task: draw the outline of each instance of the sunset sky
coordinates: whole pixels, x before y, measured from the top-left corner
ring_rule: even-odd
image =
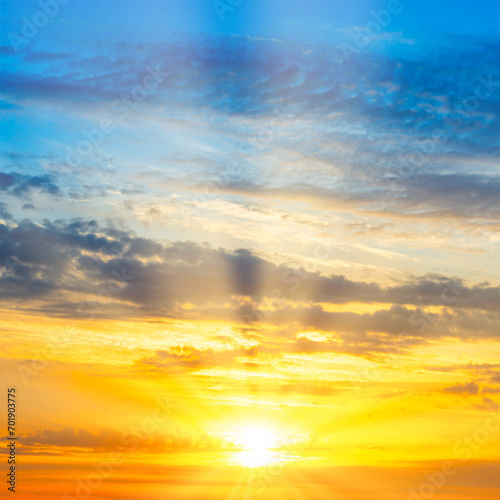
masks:
[[[1,1],[0,162],[0,316],[2,391],[16,386],[18,397],[18,498],[24,500],[188,500],[421,500],[493,500],[500,496],[500,181],[498,159],[500,152],[500,3],[494,1],[348,0]],[[2,444],[2,475],[7,470],[6,447]],[[0,495],[10,494],[3,483]]]

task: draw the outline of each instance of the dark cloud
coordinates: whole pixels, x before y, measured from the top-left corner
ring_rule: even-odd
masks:
[[[7,204],[0,202],[0,218],[6,221],[13,220],[13,218],[9,211],[8,212],[8,208]]]
[[[53,179],[50,175],[34,176],[26,175],[16,172],[6,173],[0,172],[0,191],[4,191],[19,197],[27,195],[32,191],[40,191],[55,196],[61,195],[60,188],[55,184]]]
[[[4,301],[26,299],[23,307],[41,314],[86,319],[97,317],[143,318],[150,316],[172,318],[211,319],[258,327],[254,337],[259,340],[260,329],[270,326],[281,327],[280,337],[291,344],[283,348],[278,337],[269,352],[287,349],[291,352],[347,352],[355,355],[393,353],[405,353],[414,346],[434,338],[450,336],[461,338],[497,338],[499,319],[497,312],[500,287],[483,284],[470,287],[441,275],[429,275],[389,287],[361,281],[352,281],[341,275],[324,275],[273,263],[245,249],[229,251],[187,241],[163,244],[114,227],[103,227],[94,221],[48,221],[41,225],[26,221],[9,226],[0,224],[0,295]],[[159,353],[151,363],[163,360],[185,367],[219,363],[218,352],[180,352]],[[350,303],[385,303],[391,307],[368,313],[326,311],[320,303],[343,304]],[[324,331],[328,338],[321,342],[296,337],[299,332]],[[446,306],[443,314],[426,312],[424,308],[429,305]],[[251,352],[234,351],[223,356],[245,356]],[[74,300],[71,293],[78,293],[81,301]],[[36,305],[28,299],[38,298]]]
[[[0,268],[2,272],[0,279],[0,297],[14,299],[41,297],[48,298],[52,292],[72,288],[76,285],[70,282],[77,279],[72,273],[74,269],[74,259],[84,251],[98,252],[104,255],[113,254],[120,245],[112,239],[89,232],[92,228],[96,229],[97,225],[93,222],[75,222],[64,225],[54,225],[47,222],[44,226],[40,226],[24,220],[11,228],[0,224]]]

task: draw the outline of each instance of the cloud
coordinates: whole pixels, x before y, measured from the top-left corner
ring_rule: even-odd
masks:
[[[367,184],[354,183],[349,179],[339,179],[335,188],[328,188],[299,183],[284,185],[280,187],[268,187],[246,182],[222,183],[221,187],[225,192],[267,198],[308,202],[323,210],[338,209],[389,216],[414,217],[431,219],[445,216],[456,219],[477,219],[500,220],[500,207],[497,202],[500,192],[500,180],[497,175],[456,173],[451,174],[436,172],[414,172],[402,173],[395,168],[393,174],[389,172],[385,179],[367,179]]]
[[[42,226],[26,221],[0,226],[0,295],[6,304],[32,313],[83,320],[102,318],[138,319],[151,317],[222,321],[235,325],[253,326],[255,346],[251,348],[235,344],[231,350],[201,350],[187,346],[160,351],[141,361],[141,368],[152,370],[194,370],[237,363],[257,369],[261,363],[269,365],[266,355],[275,359],[282,354],[340,353],[371,358],[407,354],[416,347],[437,338],[452,337],[464,339],[496,338],[500,319],[497,310],[499,288],[486,284],[468,286],[440,275],[429,275],[386,287],[373,282],[353,281],[341,275],[326,275],[273,262],[246,249],[227,250],[187,241],[164,243],[137,236],[132,232],[79,219],[71,221],[46,221]],[[365,313],[326,311],[325,304],[352,304],[387,304],[378,310]],[[440,312],[426,311],[424,306],[438,304],[446,307]],[[474,386],[458,386],[444,391],[459,393]],[[310,338],[307,332],[323,332],[323,339]]]
[[[60,196],[61,192],[58,186],[54,184],[52,177],[50,175],[34,176],[24,175],[16,172],[6,173],[0,172],[0,190],[14,195],[19,197],[24,196],[35,190],[55,196]]]
[[[455,311],[455,316],[446,319],[467,335],[473,336],[475,327],[482,336],[493,336],[498,320],[495,314],[500,296],[500,288],[486,283],[467,287],[459,281],[441,275],[428,275],[385,288],[375,282],[352,281],[341,275],[325,275],[274,263],[245,249],[229,251],[189,242],[179,241],[165,244],[110,227],[102,227],[95,221],[49,221],[40,226],[28,221],[0,227],[0,265],[3,271],[0,281],[0,295],[7,299],[44,295],[46,307],[55,296],[49,292],[77,292],[85,294],[90,301],[109,287],[109,283],[119,281],[116,275],[127,274],[134,278],[119,284],[120,292],[114,294],[115,305],[121,302],[136,305],[129,314],[154,315],[170,317],[204,315],[249,323],[260,321],[278,324],[283,321],[299,321],[304,327],[361,333],[368,331],[393,334],[405,331],[432,336],[440,322],[438,314],[398,307],[368,315],[325,312],[318,303],[344,304],[351,302],[425,306],[438,304]],[[61,314],[75,315],[75,303],[68,302]],[[474,315],[470,311],[475,309],[491,311],[491,317]],[[269,299],[273,306],[270,312],[264,312],[259,305]],[[196,305],[190,312],[181,308],[186,302]],[[298,308],[292,302],[308,302],[308,307]],[[233,304],[232,310],[223,305],[229,300]],[[442,330],[442,334],[452,332],[450,328]]]
[[[477,409],[482,411],[486,411],[490,412],[497,411],[500,409],[500,405],[489,398],[485,397],[484,396],[482,404],[474,404],[473,407]]]
[[[30,448],[46,447],[51,448],[77,448],[90,449],[98,451],[107,450],[121,450],[125,451],[138,448],[142,451],[156,453],[209,451],[234,451],[239,449],[236,445],[221,438],[211,436],[202,431],[188,430],[177,425],[175,431],[167,432],[155,432],[148,434],[133,434],[129,432],[119,432],[107,429],[102,429],[96,432],[91,432],[85,429],[77,429],[69,427],[59,430],[46,429],[24,434],[20,437],[25,447]]]
[[[255,357],[257,354],[257,348],[241,348],[228,350],[218,351],[212,349],[200,350],[193,347],[184,345],[186,346],[174,346],[168,350],[161,350],[157,351],[151,356],[142,359],[135,365],[140,368],[151,369],[156,371],[160,371],[197,370],[219,366],[234,366],[234,362],[239,358],[244,357]]]
[[[91,221],[87,223],[74,222],[62,227],[48,223],[44,226],[39,226],[28,221],[24,221],[10,227],[0,224],[0,268],[2,272],[0,279],[0,296],[11,299],[41,297],[49,297],[51,292],[68,289],[64,284],[76,277],[70,273],[73,267],[73,258],[85,251],[91,251],[106,255],[115,252],[121,246],[112,239],[96,235],[88,230],[97,227],[96,223]]]
[[[395,45],[393,40],[409,42],[398,33],[385,33],[373,38],[373,44],[347,58],[340,46],[349,40],[353,30],[338,35],[330,44],[232,36],[200,35],[192,38],[177,34],[164,41],[111,40],[105,53],[97,46],[88,46],[84,53],[78,50],[36,50],[29,45],[17,57],[28,63],[37,62],[37,71],[17,71],[15,65],[3,75],[2,90],[20,120],[27,102],[55,125],[64,153],[52,149],[54,166],[64,164],[67,145],[75,146],[82,138],[82,129],[94,128],[103,115],[120,125],[113,135],[128,142],[116,161],[129,162],[131,141],[127,140],[129,128],[148,129],[150,141],[170,135],[197,125],[193,140],[178,140],[157,152],[168,157],[168,168],[161,162],[156,165],[158,174],[171,179],[173,165],[177,163],[176,180],[191,189],[195,180],[204,187],[216,178],[223,194],[237,193],[246,197],[304,201],[324,210],[335,209],[371,215],[435,220],[452,219],[460,223],[475,222],[491,228],[490,222],[500,220],[497,200],[500,193],[498,172],[494,165],[499,151],[495,139],[500,131],[500,104],[495,43],[465,39],[452,45],[437,41],[431,47]],[[149,71],[150,67],[169,74],[141,103],[130,102],[129,111],[136,116],[125,124],[112,109],[113,102],[129,94]],[[54,180],[33,176],[8,185],[19,195],[33,188],[60,195]],[[63,182],[68,182],[72,199],[79,198],[81,172],[70,172]],[[242,150],[256,148],[260,159],[258,166]],[[120,191],[133,179],[135,171],[126,171]],[[85,167],[94,171],[103,160],[91,159]],[[46,101],[57,104],[58,114],[47,111]],[[234,160],[226,170],[218,167],[224,158]],[[474,92],[479,87],[487,98],[477,99]],[[475,64],[482,68],[482,77],[470,69]],[[137,163],[144,163],[143,153],[135,151]],[[19,172],[4,175],[27,176],[12,159]],[[146,190],[157,188],[158,175]],[[481,166],[472,173],[469,167],[472,162]],[[439,130],[436,141],[428,140]]]
[[[436,366],[423,366],[425,370],[447,373],[456,372],[461,372],[468,375],[473,374],[474,378],[484,381],[486,380],[493,383],[500,382],[500,363],[473,363],[471,362],[466,364],[460,364],[444,366],[440,365]],[[488,392],[488,387],[484,387],[482,392]]]
[[[0,202],[0,219],[4,219],[2,220],[7,221],[13,220],[13,218],[9,211],[8,212],[7,204]]]
[[[468,395],[474,395],[478,394],[479,390],[479,386],[474,382],[469,382],[464,384],[458,384],[454,386],[445,388],[444,391],[445,392],[453,394]]]
[[[119,443],[120,434],[114,431],[101,431],[97,434],[93,434],[85,429],[76,429],[68,427],[61,430],[54,430],[46,429],[42,431],[38,431],[22,435],[24,445],[28,446],[47,445],[51,446],[103,448],[111,448],[116,447]]]
[[[482,393],[485,394],[495,394],[500,393],[500,387],[483,387],[482,389]]]

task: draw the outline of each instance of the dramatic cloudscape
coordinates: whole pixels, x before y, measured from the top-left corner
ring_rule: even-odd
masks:
[[[17,388],[18,472],[16,494],[24,500],[262,499],[491,500],[500,495],[500,270],[500,182],[498,159],[500,152],[500,4],[492,1],[348,0],[1,1],[0,162],[0,295],[2,387]],[[1,456],[7,471],[7,446]]]

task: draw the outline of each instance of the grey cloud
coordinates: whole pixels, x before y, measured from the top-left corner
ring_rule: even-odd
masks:
[[[19,197],[24,196],[31,191],[35,191],[37,190],[55,196],[61,195],[60,188],[55,184],[53,179],[50,175],[34,176],[26,175],[16,172],[6,173],[0,172],[0,190],[4,191]]]
[[[12,216],[8,210],[8,208],[7,204],[0,202],[0,218],[1,218],[7,221],[9,220],[13,220],[13,218]]]
[[[89,303],[83,309],[97,313],[135,317],[151,315],[169,317],[213,318],[245,324],[299,325],[303,329],[315,329],[335,333],[343,342],[374,343],[374,348],[384,344],[384,340],[375,336],[390,335],[394,349],[394,338],[398,335],[420,339],[450,335],[463,338],[486,337],[495,338],[499,319],[496,314],[500,288],[489,284],[469,286],[440,275],[429,275],[388,287],[377,284],[350,280],[340,275],[324,275],[273,263],[245,249],[229,251],[189,242],[173,242],[165,245],[113,227],[102,227],[95,221],[48,221],[41,226],[25,220],[12,226],[0,226],[0,295],[5,300],[36,297],[43,298],[33,310],[42,313],[81,317],[76,304],[64,297],[63,292],[73,291],[83,293]],[[326,312],[318,303],[344,304],[350,302],[391,304],[392,308],[368,314]],[[103,308],[96,297],[109,289],[116,289],[113,303]],[[424,312],[422,307],[436,304],[448,307],[445,316]],[[264,299],[272,301],[271,311],[261,311],[260,304]],[[183,303],[195,304],[191,311],[181,309]],[[407,304],[419,306],[416,310],[407,309]],[[134,279],[120,280],[121,273]],[[303,306],[293,306],[296,301],[308,303]]]

